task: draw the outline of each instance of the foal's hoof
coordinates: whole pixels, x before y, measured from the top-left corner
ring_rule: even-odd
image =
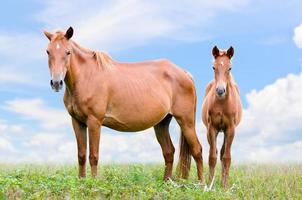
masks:
[[[85,179],[86,178],[86,174],[84,173],[80,173],[82,174],[79,174],[78,178],[79,176],[79,179]]]
[[[225,190],[229,188],[228,184],[226,183],[222,183],[222,185]]]

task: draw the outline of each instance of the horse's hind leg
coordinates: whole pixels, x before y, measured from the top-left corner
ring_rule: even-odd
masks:
[[[189,147],[190,152],[196,162],[198,179],[202,182],[203,180],[203,166],[202,151],[202,147],[198,139],[195,128],[195,117],[190,117],[190,115],[184,115],[182,116],[175,116],[176,119],[181,129],[181,131]]]
[[[156,132],[156,137],[161,147],[165,162],[165,168],[164,179],[165,181],[171,178],[172,174],[174,155],[175,149],[171,140],[169,132],[169,125],[172,117],[171,115],[167,115],[160,123],[154,126],[155,134]]]

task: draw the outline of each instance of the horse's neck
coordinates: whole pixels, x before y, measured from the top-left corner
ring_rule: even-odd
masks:
[[[70,59],[70,65],[65,78],[66,87],[70,94],[74,94],[72,93],[80,86],[79,84],[83,85],[87,81],[91,81],[92,75],[97,75],[94,73],[95,67],[96,64],[97,66],[97,61],[95,56],[95,52],[89,50],[81,47],[73,41],[71,45],[72,47],[72,54]]]

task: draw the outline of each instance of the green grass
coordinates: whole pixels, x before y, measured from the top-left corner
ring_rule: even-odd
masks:
[[[0,199],[302,199],[302,165],[298,164],[286,165],[282,164],[260,165],[236,165],[231,168],[230,177],[230,181],[231,189],[225,190],[221,187],[220,180],[220,169],[217,168],[216,180],[213,191],[208,192],[203,192],[203,187],[197,184],[195,168],[192,168],[189,180],[175,180],[175,183],[162,181],[163,169],[163,165],[155,164],[142,165],[140,164],[132,164],[128,165],[104,165],[100,166],[100,174],[97,179],[93,179],[89,176],[85,179],[78,179],[76,166],[27,165],[0,165]],[[208,173],[207,167],[205,170],[205,178]]]

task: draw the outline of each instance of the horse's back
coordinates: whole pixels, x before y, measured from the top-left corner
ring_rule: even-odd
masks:
[[[175,98],[176,95],[187,95],[185,90],[189,87],[194,88],[193,81],[185,71],[179,68],[171,62],[167,60],[156,60],[137,63],[114,63],[114,67],[110,71],[107,78],[109,82],[108,85],[111,94],[109,99],[105,122],[107,123],[109,127],[125,131],[134,131],[146,129],[158,123],[168,114],[173,112],[172,108],[180,98]]]
[[[132,63],[116,63],[117,70],[121,70],[124,75],[128,73],[133,74],[133,78],[138,79],[142,79],[145,75],[150,77],[152,77],[151,83],[158,81],[166,87],[170,87],[173,93],[179,92],[183,93],[182,89],[185,91],[195,89],[193,78],[190,74],[169,60],[167,59],[159,59],[157,60],[140,62]]]

